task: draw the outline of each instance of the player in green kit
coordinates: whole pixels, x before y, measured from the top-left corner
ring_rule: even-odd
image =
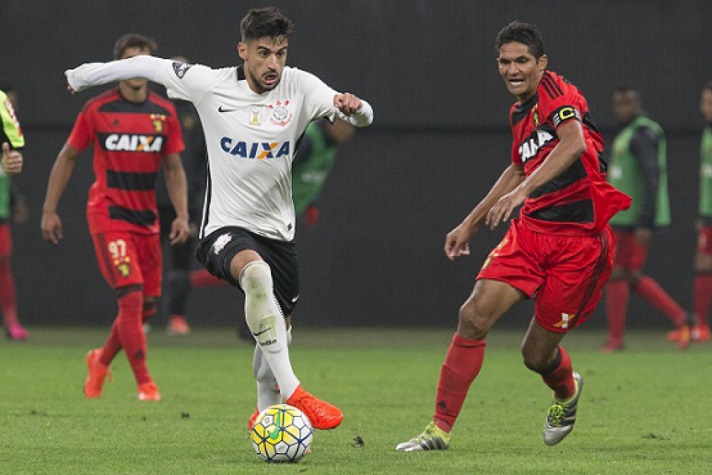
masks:
[[[15,115],[12,103],[4,91],[0,91],[0,117],[2,121],[2,127],[0,131],[0,144],[2,144],[2,167],[0,171],[0,304],[7,337],[12,340],[24,340],[28,338],[29,334],[19,322],[17,315],[17,306],[14,277],[11,264],[12,244],[9,220],[12,214],[13,205],[10,175],[20,173],[22,168],[22,156],[21,151],[25,144],[24,136],[19,122]]]

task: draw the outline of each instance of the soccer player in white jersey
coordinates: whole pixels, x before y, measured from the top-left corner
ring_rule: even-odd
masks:
[[[253,367],[257,381],[257,410],[250,420],[250,426],[259,411],[283,401],[302,410],[317,429],[331,429],[342,423],[343,415],[338,408],[313,396],[303,389],[292,369],[288,351],[292,312],[299,296],[299,281],[294,239],[295,218],[291,194],[291,166],[299,139],[311,121],[323,117],[333,121],[338,117],[360,127],[372,123],[374,113],[368,103],[349,93],[336,92],[312,74],[285,66],[289,39],[293,29],[293,22],[275,7],[250,10],[241,22],[241,40],[237,47],[243,66],[215,69],[146,56],[107,63],[89,63],[65,72],[71,92],[121,79],[141,77],[163,84],[171,97],[190,101],[195,105],[203,124],[208,151],[209,173],[197,257],[210,272],[240,288],[245,294],[245,319],[256,340]]]

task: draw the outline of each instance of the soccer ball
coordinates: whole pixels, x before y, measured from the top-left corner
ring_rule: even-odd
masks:
[[[258,456],[267,462],[295,462],[302,458],[309,449],[311,444],[313,431],[309,418],[296,408],[285,404],[278,404],[269,407],[260,413],[256,419],[250,435],[253,447]]]

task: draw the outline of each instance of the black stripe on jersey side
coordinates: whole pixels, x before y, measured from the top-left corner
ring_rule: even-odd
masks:
[[[583,164],[580,159],[575,162],[566,170],[556,177],[533,191],[529,196],[531,198],[536,198],[546,194],[560,190],[586,177],[587,175]]]
[[[589,111],[585,111],[583,115],[582,123],[588,128],[593,131],[597,133],[599,133],[599,131],[592,119],[591,115]]]
[[[553,78],[550,73],[546,72],[543,77],[541,82],[546,86],[548,86],[547,91],[549,93],[550,97],[554,98],[563,95],[563,91]]]
[[[206,163],[207,171],[207,180],[206,184],[204,205],[203,216],[200,228],[199,239],[203,239],[205,236],[205,231],[209,218],[209,214],[210,206],[212,195],[212,184],[210,167],[209,162]]]
[[[237,79],[238,81],[245,80],[246,80],[246,77],[244,71],[244,66],[242,65],[240,65],[236,67],[236,71]]]
[[[514,126],[526,117],[534,106],[538,103],[538,95],[536,92],[532,97],[523,103],[516,106],[511,115],[511,125]]]
[[[98,109],[99,112],[106,113],[127,113],[150,114],[161,114],[169,116],[172,115],[169,110],[152,101],[148,100],[138,103],[129,102],[129,101],[121,99],[117,99],[101,105]]]
[[[151,210],[135,210],[113,205],[108,206],[109,216],[111,219],[122,220],[134,224],[148,227],[154,224],[157,217],[155,213]]]
[[[581,317],[595,290],[600,278],[600,276],[607,262],[610,244],[609,243],[607,234],[605,232],[599,234],[597,238],[601,247],[601,251],[596,263],[593,273],[585,289],[583,298],[582,298],[576,313],[576,318]]]
[[[550,87],[544,80],[544,78],[542,78],[541,83],[540,83],[550,98],[554,98],[555,97],[554,93]]]
[[[106,175],[107,186],[110,188],[134,191],[143,191],[155,189],[157,176],[157,173],[143,173],[119,172],[111,170],[107,170]]]
[[[590,223],[594,221],[593,203],[591,199],[585,199],[560,205],[544,208],[527,215],[532,218],[545,221],[558,222],[585,223]]]

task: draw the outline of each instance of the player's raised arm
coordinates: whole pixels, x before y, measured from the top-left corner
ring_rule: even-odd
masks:
[[[163,70],[166,65],[174,64],[171,60],[145,55],[140,55],[131,58],[102,63],[85,63],[73,69],[66,70],[65,74],[69,90],[73,92],[79,92],[87,88],[117,81],[138,78],[146,79],[163,85]]]
[[[357,127],[362,127],[370,125],[373,121],[374,115],[371,105],[367,102],[350,93],[342,93],[334,96],[334,105],[340,112],[343,116],[342,118]]]

